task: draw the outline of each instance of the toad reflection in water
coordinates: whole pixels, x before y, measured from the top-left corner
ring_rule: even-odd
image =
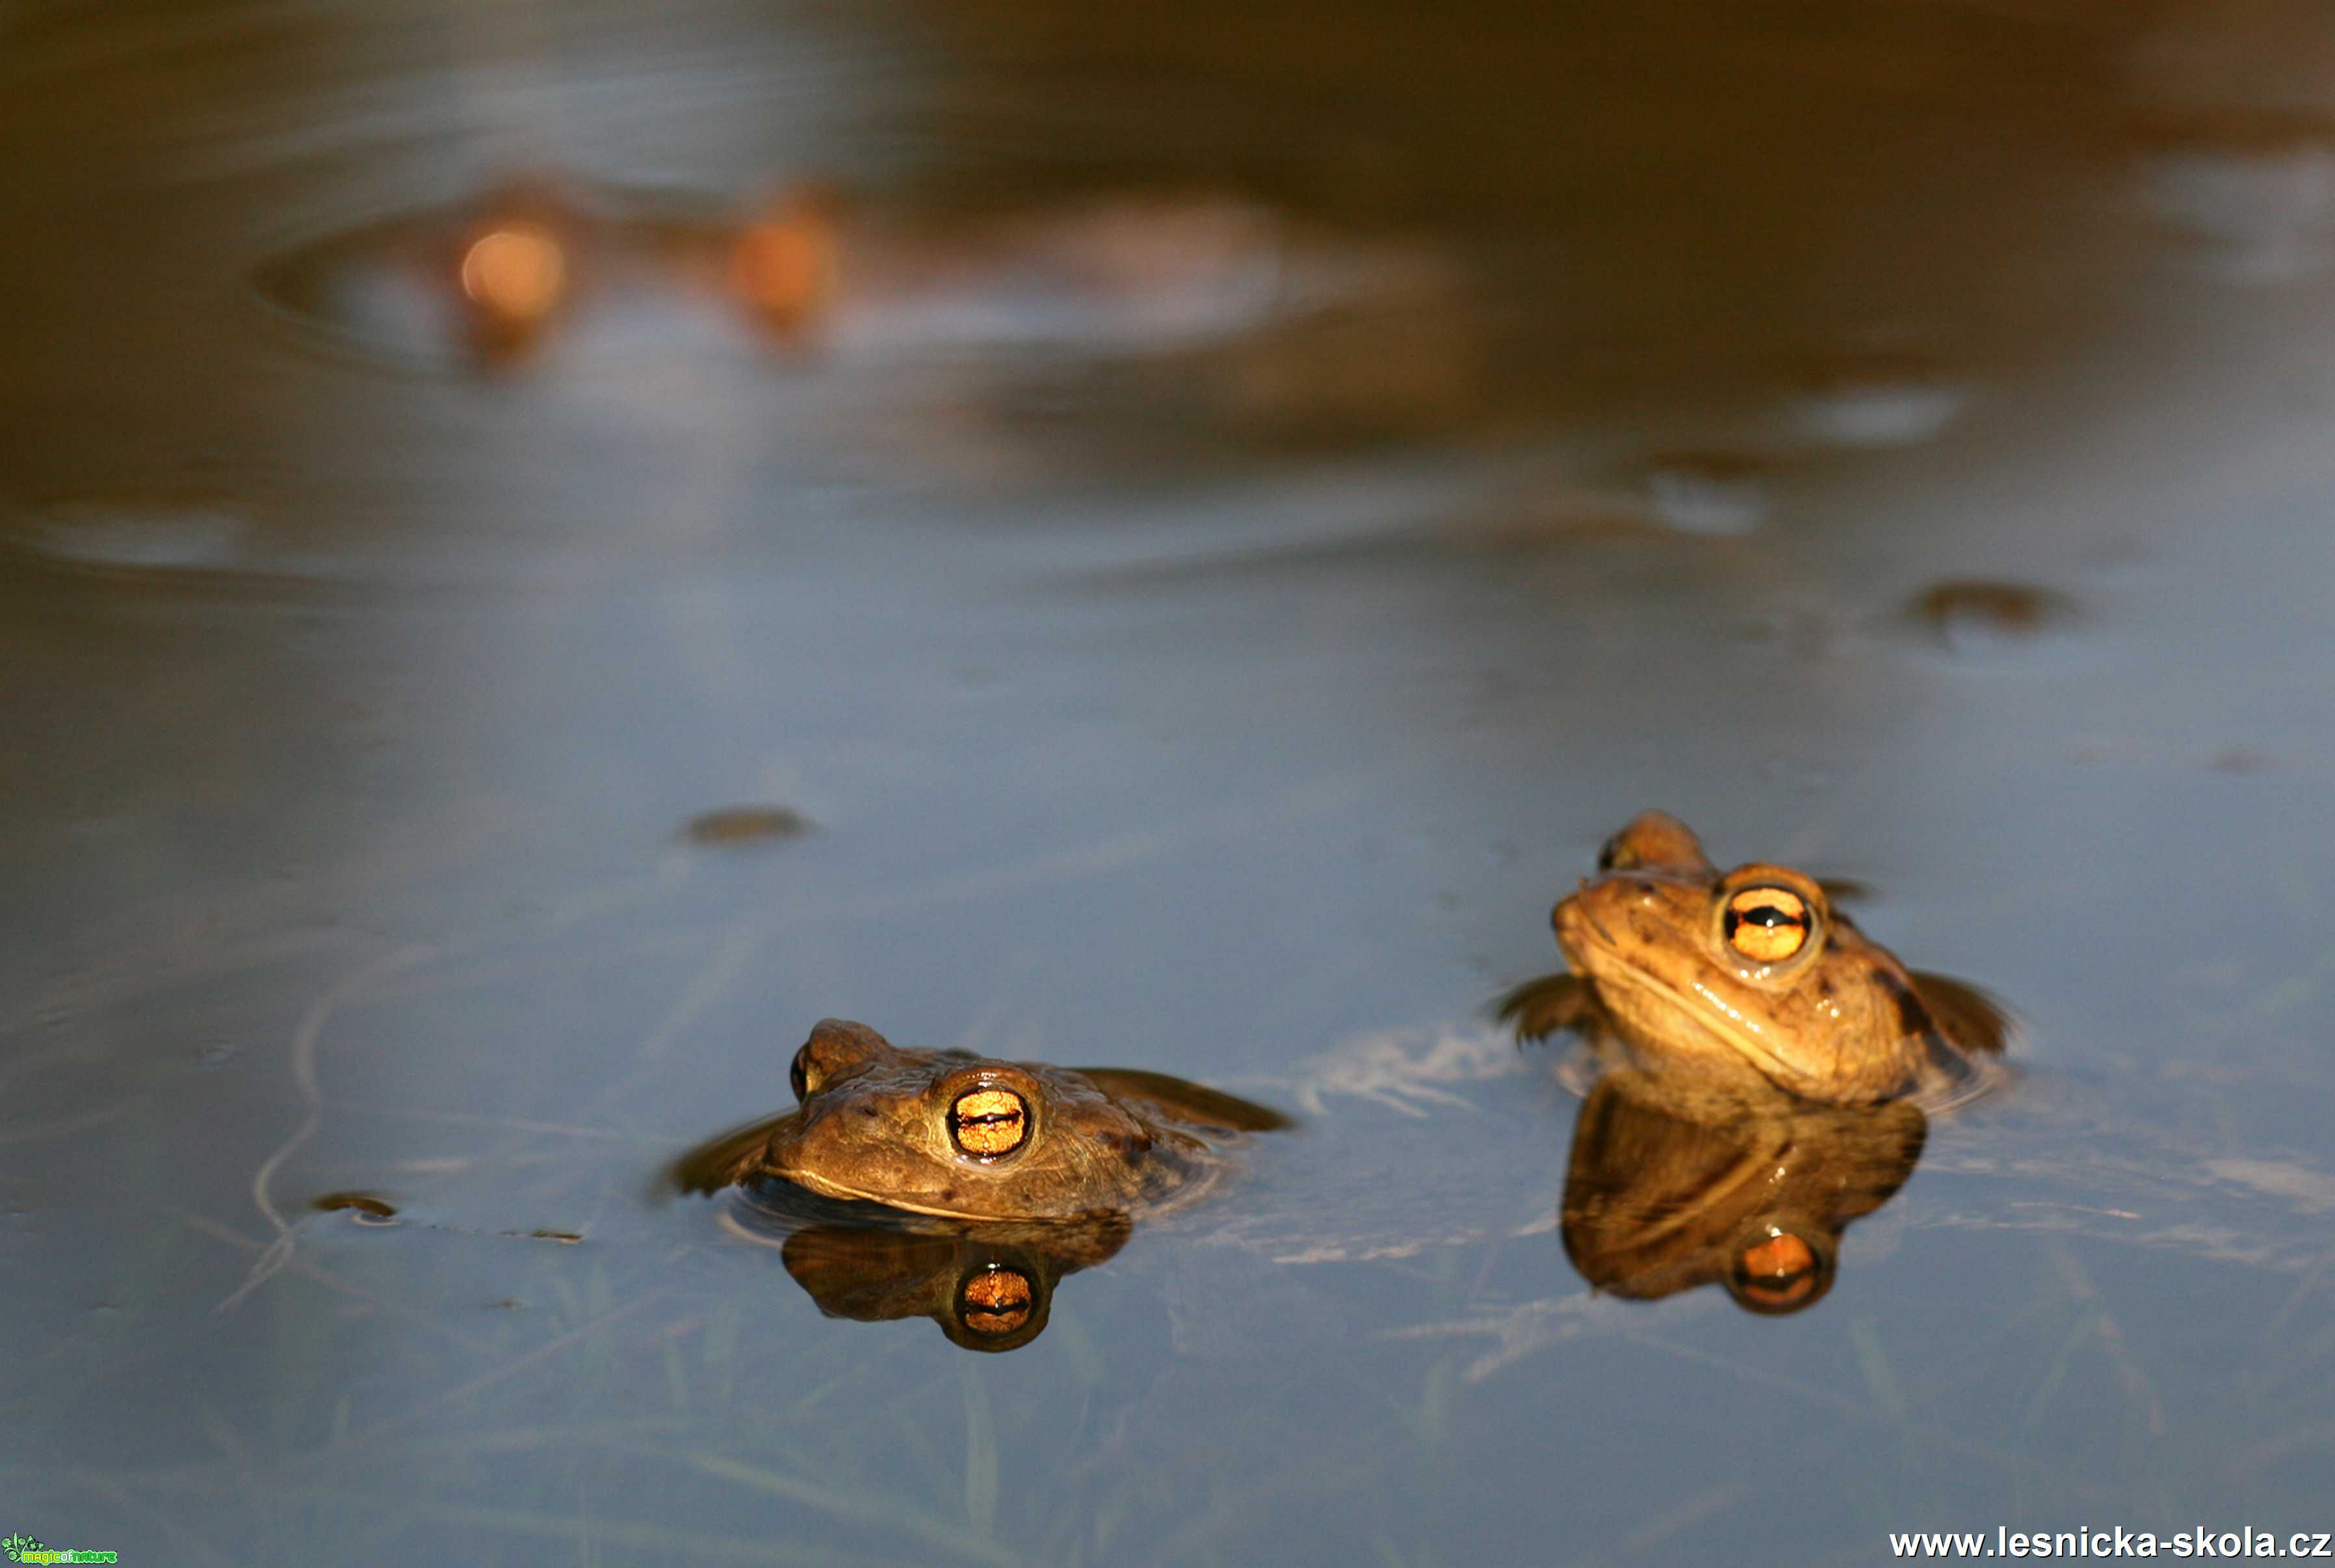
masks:
[[[1721,875],[1682,822],[1647,811],[1606,843],[1595,876],[1557,905],[1552,918],[1571,971],[1525,983],[1500,1004],[1522,1041],[1565,1030],[1579,1037],[1592,1070],[1603,1070],[1579,1116],[1560,1219],[1567,1253],[1592,1285],[1630,1298],[1655,1298],[1718,1279],[1748,1311],[1781,1314],[1809,1306],[1830,1288],[1838,1238],[1846,1224],[1885,1203],[1911,1174],[1927,1136],[1924,1109],[1966,1102],[1995,1083],[2010,1019],[1989,996],[1957,981],[1909,970],[1832,908],[1826,887],[1798,870],[1757,862]]]
[[[1113,1211],[1078,1220],[967,1225],[900,1221],[897,1228],[868,1223],[865,1216],[816,1220],[817,1205],[789,1204],[787,1194],[763,1188],[723,1216],[728,1229],[758,1242],[779,1245],[786,1270],[828,1316],[869,1322],[930,1316],[952,1341],[968,1350],[994,1352],[1015,1350],[1036,1339],[1046,1328],[1055,1283],[1063,1276],[1107,1261],[1123,1246],[1133,1227],[1127,1214]]]
[[[1215,1185],[1241,1134],[1287,1128],[1288,1119],[1264,1107],[1163,1075],[1121,1069],[1075,1070],[895,1047],[865,1025],[828,1019],[816,1027],[790,1068],[799,1108],[716,1137],[681,1157],[670,1174],[682,1191],[708,1194],[739,1185],[744,1200],[729,1216],[732,1228],[757,1239],[780,1238],[785,1266],[827,1313],[867,1321],[928,1315],[958,1344],[988,1350],[1016,1349],[1042,1332],[1056,1280],[1115,1255],[1135,1221],[1198,1199]]]
[[[1668,1076],[1623,1066],[1605,1074],[1593,1088],[1578,1117],[1561,1210],[1562,1236],[1567,1255],[1590,1285],[1626,1299],[1651,1300],[1719,1281],[1740,1307],[1761,1314],[1784,1314],[1810,1306],[1831,1288],[1839,1236],[1850,1222],[1883,1205],[1911,1175],[1926,1139],[1926,1118],[1917,1105],[1903,1099],[1872,1107],[1827,1107],[1773,1092],[1699,1098]]]

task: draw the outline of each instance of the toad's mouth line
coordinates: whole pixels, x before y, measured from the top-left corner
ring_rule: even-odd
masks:
[[[934,1216],[971,1221],[1008,1221],[1031,1217],[1026,1215],[986,1213],[941,1207],[897,1196],[886,1196],[860,1189],[811,1173],[780,1170],[779,1175],[823,1195],[843,1199],[870,1202],[887,1207]]]
[[[1691,996],[1656,978],[1623,963],[1594,976],[1594,983],[1602,986],[1620,981],[1658,998],[1692,1027],[1702,1030],[1744,1055],[1765,1075],[1778,1084],[1789,1085],[1800,1076],[1755,1035],[1739,1026],[1723,1002],[1707,992],[1698,992]]]

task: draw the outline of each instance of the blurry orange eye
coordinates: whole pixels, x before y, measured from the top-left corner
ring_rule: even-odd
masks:
[[[808,206],[799,206],[751,227],[740,237],[731,258],[731,282],[743,300],[780,326],[798,324],[817,313],[833,294],[838,268],[838,246],[831,218]]]
[[[1004,1335],[1019,1330],[1029,1321],[1036,1296],[1032,1280],[1021,1271],[1003,1264],[994,1264],[968,1277],[960,1288],[960,1320],[967,1330],[987,1336]]]
[[[460,265],[460,283],[468,297],[486,309],[519,320],[531,321],[546,316],[558,302],[565,282],[566,256],[557,236],[538,225],[520,223],[495,229],[477,240],[467,251]]]
[[[950,1134],[960,1152],[981,1159],[995,1159],[1020,1148],[1029,1137],[1028,1106],[1018,1093],[1001,1088],[984,1087],[960,1095],[952,1104],[948,1117]]]
[[[1783,887],[1763,886],[1742,890],[1729,897],[1723,918],[1723,934],[1729,946],[1743,956],[1761,963],[1773,963],[1790,958],[1807,944],[1812,931],[1812,918],[1807,904],[1799,895]]]

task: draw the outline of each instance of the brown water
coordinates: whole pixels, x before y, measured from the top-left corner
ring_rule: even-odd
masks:
[[[1547,8],[322,5],[16,6],[0,60],[0,690],[5,1343],[4,1532],[148,1563],[1562,1562],[1880,1561],[1892,1529],[2335,1529],[2329,789],[2335,761],[2335,27],[2313,6],[2009,3]],[[1866,1170],[1827,1295],[1782,1317],[1738,1312],[1707,1273],[1653,1301],[1592,1292],[1559,1234],[1577,1100],[1485,1022],[1487,1000],[1552,963],[1545,913],[1624,818],[1653,804],[1696,823],[1721,861],[1774,857],[1865,883],[1862,924],[1911,962],[1982,982],[2023,1017],[2015,1087],[1927,1126],[1917,1167]],[[1044,1331],[1006,1355],[969,1355],[929,1321],[829,1318],[733,1205],[655,1195],[663,1164],[716,1129],[787,1104],[787,1058],[820,1015],[864,1018],[899,1042],[1177,1072],[1300,1112],[1207,1199],[1051,1276]]]

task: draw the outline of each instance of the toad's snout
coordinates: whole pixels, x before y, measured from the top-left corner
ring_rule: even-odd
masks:
[[[1557,944],[1576,971],[1581,969],[1593,944],[1613,952],[1622,949],[1596,906],[1600,899],[1600,886],[1583,876],[1580,888],[1556,905],[1555,912],[1550,912],[1550,924],[1557,927]]]
[[[1610,951],[1618,946],[1610,930],[1606,928],[1593,905],[1594,889],[1585,882],[1580,890],[1561,901],[1553,911],[1552,921],[1558,945],[1575,973],[1587,973],[1593,947],[1599,946]]]

